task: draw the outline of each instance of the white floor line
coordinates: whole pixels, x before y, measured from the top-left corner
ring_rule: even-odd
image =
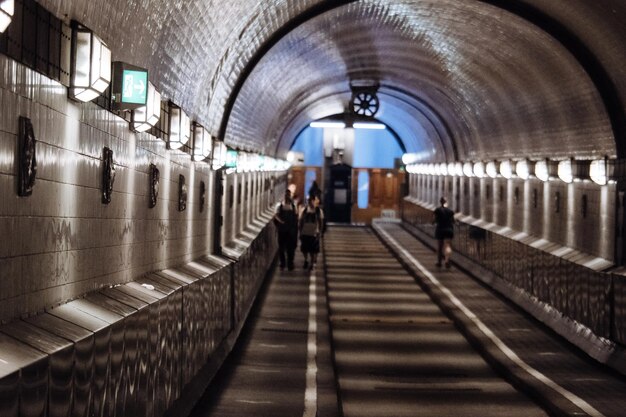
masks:
[[[317,353],[317,307],[316,284],[316,272],[314,268],[310,273],[309,296],[309,312],[308,329],[307,352],[306,388],[305,392],[303,417],[315,417],[317,413],[317,365],[316,361]]]
[[[388,233],[379,227],[378,229],[386,238],[403,256],[409,260],[441,291],[447,296],[454,305],[458,308],[512,361],[538,380],[560,394],[589,415],[595,417],[604,417],[604,415],[584,400],[568,390],[562,387],[524,361],[496,335],[445,286],[405,249]]]

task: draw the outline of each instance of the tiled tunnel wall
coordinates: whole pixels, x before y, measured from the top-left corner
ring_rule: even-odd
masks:
[[[0,54],[0,237],[0,322],[35,313],[104,286],[127,282],[145,273],[182,264],[212,251],[214,174],[206,163],[192,163],[188,154],[167,150],[164,142],[146,133],[131,133],[127,122],[91,103],[77,104],[67,100],[67,89],[60,84]],[[36,139],[37,176],[32,196],[17,197],[18,115],[31,118]],[[101,187],[103,166],[102,155],[104,146],[112,149],[116,172],[111,204],[102,204]],[[149,209],[149,164],[155,164],[161,173],[157,206]],[[253,219],[251,212],[262,212],[250,203],[236,218],[238,232]],[[178,201],[179,175],[185,176],[188,197],[186,210],[179,212]],[[264,181],[274,175],[269,173],[230,174],[240,182]],[[204,208],[200,210],[199,197],[201,180],[206,186]],[[263,204],[268,208],[272,189],[263,189]],[[226,228],[230,227],[233,219],[227,219]],[[249,198],[254,187],[247,187]]]

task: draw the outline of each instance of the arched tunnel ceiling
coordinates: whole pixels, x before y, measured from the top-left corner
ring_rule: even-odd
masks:
[[[512,9],[535,8],[580,41],[593,53],[615,91],[620,115],[626,100],[626,30],[621,19],[626,13],[626,2],[614,0],[556,2],[552,0],[503,1],[453,0],[299,1],[289,0],[220,2],[214,1],[110,0],[102,3],[89,0],[39,0],[58,17],[75,18],[93,29],[111,46],[113,58],[148,67],[152,81],[169,98],[179,104],[216,136],[225,116],[229,116],[225,137],[229,145],[281,156],[289,147],[294,135],[311,120],[341,110],[348,100],[350,79],[374,79],[381,83],[381,119],[401,134],[408,151],[425,152],[433,160],[501,158],[515,156],[616,156],[616,144],[610,122],[596,86],[572,54],[541,28],[510,11],[494,6],[500,3]],[[252,70],[249,64],[285,27],[292,30],[275,43]],[[304,18],[314,7],[329,9],[309,19]],[[303,24],[290,28],[292,20],[300,19]],[[230,114],[228,110],[229,98],[235,103]]]

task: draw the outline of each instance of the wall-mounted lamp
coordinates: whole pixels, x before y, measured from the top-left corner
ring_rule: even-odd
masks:
[[[90,30],[76,22],[72,22],[71,74],[69,94],[70,98],[83,102],[87,102],[96,98],[106,90],[111,81],[111,52],[103,41]]]
[[[144,132],[155,126],[160,117],[161,103],[161,95],[149,81],[148,86],[147,104],[132,111],[131,120],[131,129],[137,132]]]
[[[471,162],[465,162],[463,165],[463,174],[467,177],[474,177],[473,167],[473,163]]]
[[[534,175],[534,163],[527,160],[521,160],[516,163],[516,175],[520,178],[525,180],[529,178],[533,173]]]
[[[496,163],[494,161],[490,161],[486,164],[485,169],[485,171],[487,175],[491,178],[496,178],[498,174],[497,169]]]
[[[485,166],[483,162],[475,162],[473,168],[473,173],[475,177],[481,178],[485,177]]]
[[[169,139],[167,144],[169,149],[179,149],[189,141],[190,135],[190,120],[186,113],[178,106],[170,102],[169,105],[170,109],[169,114]]]
[[[0,0],[0,33],[4,32],[7,28],[11,22],[14,14],[14,0]]]
[[[511,162],[512,161],[506,160],[500,162],[499,169],[500,173],[504,178],[509,179],[513,178],[514,175],[513,170],[513,166]]]
[[[208,131],[202,126],[200,124],[194,123],[193,126],[193,152],[192,159],[195,161],[200,161],[205,160],[211,156],[212,149],[213,145],[212,143],[212,139]]]
[[[610,160],[607,158],[596,160],[590,162],[589,169],[589,176],[592,181],[599,185],[605,185],[611,182],[614,182],[616,178],[616,167],[615,160]]]
[[[213,142],[212,162],[211,163],[213,170],[218,170],[224,166],[226,162],[227,146],[221,141],[216,141]]]
[[[443,175],[446,176],[451,174],[448,171],[448,164],[444,162],[439,164],[439,169],[440,175]]]
[[[237,154],[237,160],[236,164],[237,172],[249,172],[249,157],[248,153],[243,151],[239,151]]]
[[[564,160],[559,162],[558,167],[558,177],[563,181],[567,183],[572,183],[574,178],[572,170],[572,159],[567,159],[569,160]]]

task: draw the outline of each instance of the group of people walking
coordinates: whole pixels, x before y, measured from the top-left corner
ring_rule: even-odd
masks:
[[[299,236],[300,240],[300,247],[304,257],[303,267],[310,270],[314,268],[320,248],[320,240],[324,227],[324,214],[320,206],[320,191],[315,181],[309,191],[309,195],[305,205],[301,208],[295,198],[295,190],[287,189],[281,202],[277,205],[274,218],[278,231],[279,255],[279,266],[282,271],[286,266],[289,271],[294,270],[294,258]]]

